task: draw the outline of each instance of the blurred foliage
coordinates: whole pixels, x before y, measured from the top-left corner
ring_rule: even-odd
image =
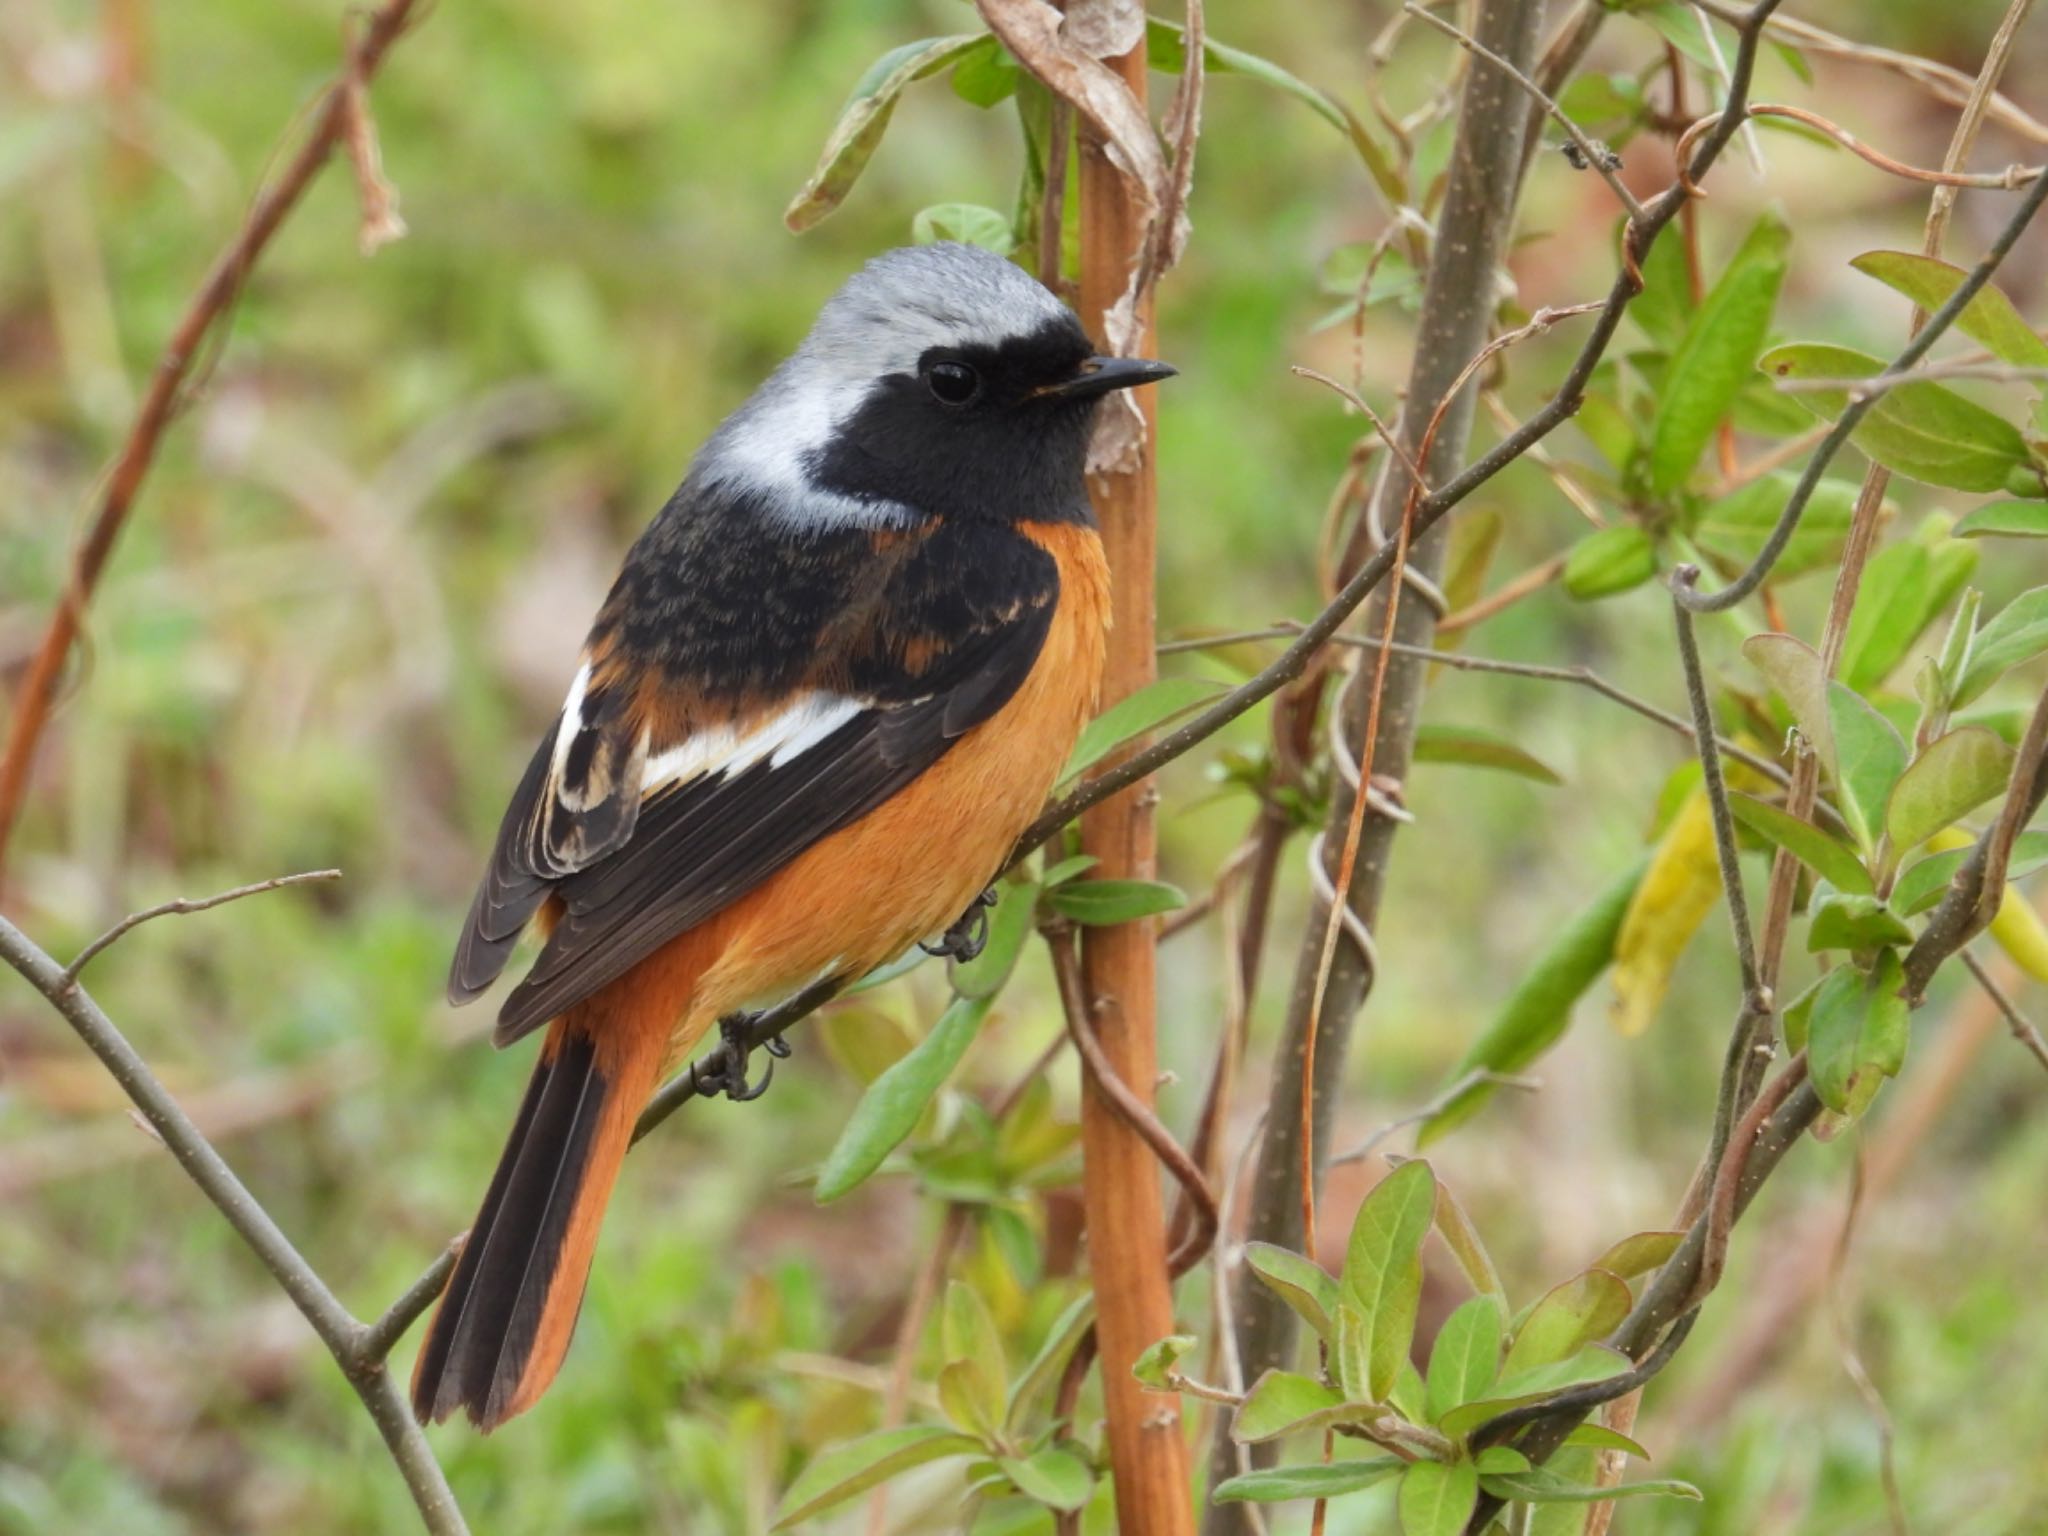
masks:
[[[257,272],[122,541],[10,860],[9,912],[61,956],[133,907],[332,863],[347,881],[144,927],[95,966],[94,989],[358,1313],[379,1310],[470,1216],[528,1066],[438,1003],[447,950],[488,836],[625,542],[669,492],[698,440],[790,347],[849,268],[917,227],[973,234],[1014,201],[1025,158],[999,67],[908,86],[857,187],[802,240],[782,224],[857,79],[903,43],[977,30],[954,0],[773,0],[716,9],[610,0],[441,0],[395,54],[372,102],[410,237],[364,260],[347,176],[330,170]],[[870,1180],[821,1208],[809,1188],[867,1085],[933,1035],[948,989],[932,964],[815,1024],[761,1104],[696,1104],[632,1159],[567,1369],[542,1407],[488,1441],[451,1426],[434,1439],[480,1532],[760,1532],[816,1453],[878,1428],[905,1299],[952,1201],[968,1209],[950,1271],[979,1301],[941,1306],[916,1347],[912,1420],[937,1424],[946,1362],[994,1358],[1012,1386],[1061,1334],[1077,1294],[1070,1058],[994,1114],[1060,1027],[1035,943],[955,1074],[922,1073]],[[1491,1243],[1510,1296],[1538,1297],[1624,1233],[1664,1222],[1697,1157],[1735,984],[1723,943],[1672,944],[1633,903],[1647,836],[1671,875],[1684,744],[1578,688],[1444,671],[1429,704],[1443,749],[1417,773],[1379,941],[1384,967],[1337,1143],[1404,1115],[1479,1062],[1518,1070],[1545,1050],[1540,1094],[1497,1094],[1430,1154]],[[0,1532],[335,1533],[410,1529],[413,1513],[352,1398],[284,1300],[160,1155],[41,1003],[10,982],[0,1013]],[[342,8],[309,0],[8,0],[0,9],[0,669],[20,665],[60,587],[66,553],[154,354],[337,50]],[[1162,295],[1162,349],[1183,371],[1161,398],[1162,627],[1233,631],[1313,608],[1319,522],[1357,433],[1334,399],[1287,374],[1303,361],[1386,403],[1405,374],[1417,272],[1399,245],[1375,265],[1382,181],[1314,94],[1361,106],[1362,59],[1392,6],[1211,4],[1213,33],[1282,67],[1302,92],[1238,68],[1210,81],[1189,255]],[[1923,199],[1805,138],[1768,133],[1759,177],[1737,145],[1700,213],[1704,306],[1669,241],[1585,413],[1550,446],[1617,521],[1596,533],[1539,465],[1521,463],[1475,498],[1496,581],[1571,551],[1564,578],[1466,637],[1472,653],[1590,666],[1666,706],[1680,703],[1656,572],[1694,551],[1726,571],[1752,558],[1778,501],[1719,490],[1715,423],[1732,411],[1746,454],[1806,429],[1840,402],[1775,392],[1734,355],[1784,343],[1888,355],[1926,271],[1852,256],[1917,249]],[[2048,1527],[2048,1305],[2040,1296],[2041,1089],[2001,1038],[1967,1077],[1908,1174],[1864,1219],[1844,1287],[1864,1361],[1885,1396],[1916,1527],[1985,1535]],[[1863,1138],[1888,1134],[1882,1097],[1866,1130],[1795,1156],[1738,1242],[1730,1282],[1644,1415],[1656,1472],[1698,1485],[1705,1503],[1639,1502],[1621,1520],[1639,1533],[1882,1530],[1877,1428],[1819,1311],[1730,1404],[1665,1434],[1733,1345],[1746,1298],[1787,1283],[1768,1241],[1828,1242],[1828,1219],[1772,1225],[1842,1185]],[[2001,735],[2038,682],[2039,545],[2015,539],[1968,563],[1963,535],[2041,532],[2037,484],[2003,437],[1959,478],[1894,482],[1877,618],[1850,639],[1872,732],[1911,742],[1931,707]],[[1605,189],[1548,152],[1536,164],[1513,273],[1523,309],[1604,292],[1615,226]],[[1199,891],[1240,834],[1263,773],[1263,730],[1248,721],[1165,776],[1165,877]],[[1760,93],[1813,103],[1903,159],[1937,162],[1953,115],[1893,77],[1836,61],[1770,56]],[[1162,977],[1167,1119],[1191,1123],[1221,1014],[1222,945],[1211,925],[1174,940]],[[1662,42],[1637,19],[1614,19],[1569,102],[1652,176],[1667,142],[1637,129]],[[1802,17],[1973,71],[2002,6],[1815,0]],[[1036,1407],[982,1508],[978,1530],[1048,1530],[1044,1509],[1011,1487],[1077,1488]],[[1802,704],[1738,653],[1754,616],[1702,630],[1735,729],[1782,734]],[[1793,633],[1817,632],[1833,565],[1851,495],[1828,489],[1774,592]],[[1287,879],[1232,1142],[1248,1131],[1304,898]],[[1598,964],[1631,920],[1651,957],[1641,1039],[1589,1026],[1611,1001]],[[891,1483],[894,1529],[955,1528],[961,1464],[935,1461]],[[1913,690],[1966,581],[1983,591],[1978,647],[1935,706]],[[1578,343],[1571,325],[1514,353],[1503,402],[1526,416]],[[1407,39],[1382,83],[1396,112],[1424,103],[1444,71],[1442,39]],[[1420,1249],[1415,1336],[1434,1339],[1465,1285],[1435,1244]],[[1888,781],[1852,794],[1845,867],[1884,866]],[[2035,430],[2010,389],[1954,380],[1952,419]],[[1392,1529],[1390,1481],[1333,1507],[1332,1533]],[[2043,314],[2038,233],[2001,278],[2023,316]],[[1328,1194],[1331,1273],[1367,1180],[1340,1169]],[[1965,263],[1998,218],[1996,195],[1965,195],[1951,247]],[[1213,686],[1270,653],[1248,643],[1172,667]],[[1508,741],[1542,772],[1474,773],[1475,743]],[[1920,1052],[1965,998],[1950,977],[1915,1025]],[[2037,25],[2008,78],[2023,104],[2044,63]],[[1981,163],[2039,158],[1993,133]],[[1440,128],[1415,148],[1425,173],[1449,152]],[[1974,339],[2026,346],[1988,313]],[[1988,634],[2022,663],[1985,674]]]

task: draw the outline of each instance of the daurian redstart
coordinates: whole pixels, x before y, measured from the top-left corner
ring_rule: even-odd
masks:
[[[546,1026],[536,1073],[416,1364],[412,1404],[423,1421],[462,1410],[486,1431],[530,1407],[560,1369],[579,1310],[601,1221],[639,1112],[664,1075],[688,1057],[715,1021],[823,978],[851,981],[968,913],[1047,794],[1098,697],[1109,608],[1108,575],[1082,473],[1095,405],[1108,393],[1171,375],[1163,363],[1097,356],[1075,314],[1017,266],[969,245],[939,244],[885,253],[845,283],[796,352],[708,440],[675,495],[635,543],[591,629],[563,707],[514,792],[454,956],[448,996],[459,1005],[490,987],[529,925],[545,936],[536,964],[505,1000],[493,1038],[500,1047]]]

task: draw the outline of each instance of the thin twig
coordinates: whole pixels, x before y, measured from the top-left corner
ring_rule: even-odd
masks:
[[[1779,117],[1795,121],[1821,132],[1834,142],[1886,173],[1905,179],[1952,188],[1973,188],[1989,190],[2015,190],[2044,175],[2044,167],[2013,164],[1996,173],[1969,173],[1945,169],[1935,170],[1907,165],[1867,145],[1839,125],[1811,110],[1783,104],[1757,103],[1748,108],[1750,117]]]
[[[0,870],[4,870],[6,847],[20,813],[34,759],[68,659],[81,630],[87,605],[182,399],[183,386],[210,333],[228,311],[252,267],[346,132],[351,92],[373,77],[388,51],[412,20],[416,0],[388,0],[370,16],[338,79],[324,92],[306,137],[275,183],[259,196],[239,230],[209,270],[159,358],[138,413],[109,472],[91,525],[74,553],[64,590],[35,654],[14,695],[12,719],[0,760]]]
[[[1295,375],[1323,385],[1337,394],[1365,418],[1385,445],[1391,450],[1417,482],[1426,483],[1418,466],[1383,420],[1364,400],[1358,392],[1327,375],[1305,365],[1295,364],[1290,369]]]
[[[1383,580],[1393,563],[1391,546],[1384,546],[1365,561],[1288,650],[1270,666],[1186,722],[1112,768],[1089,779],[1043,811],[1020,839],[1012,863],[1034,850],[1076,816],[1183,755],[1303,674],[1324,646]],[[1619,328],[1622,315],[1642,288],[1637,262],[1691,195],[1681,185],[1672,185],[1630,226],[1624,266],[1596,314],[1592,330],[1550,400],[1523,424],[1422,500],[1415,512],[1415,532],[1418,537],[1464,500],[1576,413],[1585,390]],[[1782,0],[1760,0],[1751,9],[1734,65],[1731,104],[1746,100],[1762,25]],[[1696,184],[1719,159],[1735,130],[1723,122],[1700,136],[1684,175]]]
[[[1749,596],[1766,580],[1792,538],[1807,505],[1830,463],[1877,401],[1879,395],[1873,391],[1849,403],[1807,465],[1796,488],[1755,562],[1739,577],[1713,593],[1674,589],[1680,603],[1694,613],[1727,611]],[[1986,254],[1879,377],[1879,381],[1911,370],[1960,316],[1990,280],[2048,197],[2048,176],[2035,180]]]
[[[1579,152],[1586,166],[1595,170],[1607,184],[1633,220],[1641,219],[1646,211],[1618,175],[1619,157],[1608,147],[1591,139],[1533,79],[1454,23],[1427,10],[1410,0],[1404,0],[1403,11],[1455,40],[1463,48],[1484,59],[1508,75],[1556,122]]]
[[[1329,1161],[1332,1167],[1365,1161],[1384,1142],[1402,1129],[1425,1122],[1440,1113],[1451,1103],[1475,1086],[1490,1085],[1531,1093],[1540,1091],[1544,1084],[1537,1078],[1509,1074],[1481,1068],[1462,1075],[1420,1108],[1383,1125],[1350,1150],[1332,1156]]]
[[[261,1261],[319,1337],[374,1420],[431,1536],[467,1536],[467,1527],[440,1468],[382,1362],[365,1351],[372,1333],[352,1316],[167,1091],[134,1047],[82,986],[10,921],[0,916],[0,957],[52,1004],[106,1068],[187,1175]]]
[[[1670,577],[1679,654],[1694,722],[1693,736],[1709,801],[1714,838],[1726,904],[1733,927],[1746,1005],[1768,1013],[1771,1005],[1762,983],[1738,858],[1733,817],[1729,806],[1712,711],[1699,654],[1692,615],[1684,598],[1699,578],[1699,567],[1681,564]]]
[[[1986,830],[1954,876],[1945,897],[1905,956],[1905,996],[1914,1003],[1922,999],[1934,973],[1943,963],[1989,925],[2004,897],[2006,873],[2013,843],[2048,794],[2048,691],[2044,691],[2036,706],[2014,762],[1999,820]]]
[[[296,873],[241,886],[204,898],[178,898],[129,914],[84,947],[64,970],[66,982],[74,982],[89,962],[135,928],[158,917],[199,913],[246,897],[292,886],[315,882],[339,880],[343,874],[337,867],[322,870]]]
[[[1959,957],[2006,1022],[2014,1037],[2044,1068],[2048,1070],[2048,1045],[2038,1029],[2020,1010],[1983,964],[1968,948],[1961,950]]]
[[[1123,1081],[1095,1038],[1072,928],[1062,919],[1044,925],[1068,1033],[1094,1086],[1147,1145],[1193,1203],[1199,1220],[1171,1257],[1169,1267],[1176,1276],[1185,1272],[1212,1246],[1220,1221],[1215,1197],[1200,1169],[1149,1107]]]
[[[1878,1432],[1880,1481],[1885,1496],[1893,1536],[1910,1536],[1910,1526],[1897,1476],[1895,1423],[1857,1348],[1845,1293],[1847,1266],[1857,1222],[1865,1197],[1866,1173],[1863,1148],[1860,1136],[1853,1153],[1849,1194],[1830,1257],[1828,1286],[1830,1315],[1844,1369],[1872,1417]]]

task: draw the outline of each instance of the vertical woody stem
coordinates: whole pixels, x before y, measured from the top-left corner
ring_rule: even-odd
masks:
[[[1520,87],[1496,67],[1476,59],[1467,80],[1398,436],[1411,457],[1422,450],[1432,414],[1487,339],[1496,308],[1495,277],[1511,232],[1529,116]],[[1355,944],[1342,944],[1324,981],[1320,952],[1329,908],[1319,899],[1307,921],[1249,1201],[1250,1237],[1297,1250],[1303,1243],[1301,1172],[1305,1154],[1318,1180],[1327,1162],[1336,1093],[1346,1061],[1352,1024],[1373,982],[1371,965]],[[1246,1378],[1294,1363],[1295,1316],[1271,1291],[1239,1278],[1232,1299],[1232,1320]],[[1428,663],[1405,655],[1388,667],[1372,753],[1375,774],[1403,776],[1411,758]],[[1537,0],[1480,0],[1472,31],[1485,48],[1526,71],[1532,61],[1543,7]],[[1378,918],[1397,822],[1368,813],[1346,903],[1369,928]],[[1421,468],[1434,488],[1456,475],[1468,441],[1475,392],[1467,385],[1445,411]],[[1333,884],[1353,811],[1350,788],[1340,779],[1333,787],[1323,856]],[[1374,691],[1361,685],[1343,694],[1343,735],[1354,760],[1361,759]],[[1393,639],[1426,649],[1434,634],[1435,616],[1425,601],[1400,602]],[[1397,463],[1380,488],[1378,525],[1391,538],[1410,490],[1409,476]],[[1417,538],[1408,564],[1432,580],[1441,573],[1448,528],[1440,523]],[[1238,1536],[1249,1528],[1245,1504],[1211,1506],[1204,1516],[1208,1536]],[[1220,1425],[1213,1449],[1211,1475],[1217,1479],[1237,1470],[1237,1450]],[[1379,634],[1391,592],[1383,585],[1367,607],[1364,628]],[[1305,1091],[1313,1107],[1311,1125],[1300,1113]],[[1253,1448],[1256,1459],[1268,1459],[1271,1446]]]
[[[1188,1458],[1175,1398],[1144,1393],[1130,1371],[1142,1350],[1174,1331],[1159,1165],[1141,1137],[1091,1085],[1082,1099],[1085,1203],[1119,1530],[1126,1536],[1192,1536]],[[1131,471],[1091,475],[1089,488],[1101,522],[1113,583],[1113,618],[1104,688],[1105,705],[1142,687],[1153,679],[1156,484],[1151,401],[1140,399],[1146,425],[1141,459]],[[1085,930],[1082,959],[1089,1021],[1118,1077],[1149,1107],[1157,1072],[1154,1032],[1156,920]],[[1084,126],[1079,151],[1082,316],[1099,340],[1106,330],[1105,312],[1122,295],[1146,233],[1124,177]],[[1095,873],[1104,878],[1150,879],[1155,869],[1154,790],[1142,780],[1082,818],[1083,849],[1101,862]],[[1143,102],[1147,83],[1143,42],[1130,54],[1108,61]],[[1138,349],[1149,354],[1153,335],[1149,296],[1141,310]]]

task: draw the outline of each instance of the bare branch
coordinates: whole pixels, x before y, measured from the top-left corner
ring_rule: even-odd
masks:
[[[66,983],[74,982],[89,962],[135,928],[158,917],[199,913],[250,896],[305,883],[340,880],[342,873],[338,868],[292,874],[238,887],[204,898],[178,898],[128,915],[83,948],[63,972]]]
[[[364,1352],[370,1331],[354,1319],[152,1072],[144,1060],[82,985],[11,922],[0,916],[0,957],[52,1004],[109,1072],[188,1176],[262,1262],[321,1339],[374,1420],[432,1536],[467,1536],[467,1528],[436,1460],[380,1359]]]
[[[416,0],[388,0],[370,16],[359,41],[350,48],[341,79],[329,86],[315,113],[311,130],[276,182],[259,196],[240,229],[210,269],[159,358],[143,402],[106,480],[98,508],[74,555],[63,594],[15,695],[13,715],[0,761],[0,868],[27,789],[29,775],[62,675],[95,588],[181,400],[181,391],[206,339],[230,309],[244,279],[348,129],[350,92],[366,84],[413,18]]]
[[[1597,171],[1633,220],[1641,218],[1646,211],[1618,175],[1619,157],[1608,147],[1591,139],[1532,78],[1454,23],[1409,0],[1404,0],[1403,11],[1455,40],[1462,47],[1496,66],[1514,80],[1562,129],[1587,168]]]
[[[2035,1025],[2022,1013],[1989,971],[1971,951],[1966,948],[1960,952],[1960,959],[2005,1020],[2014,1037],[2044,1068],[2048,1070],[2048,1045]]]

